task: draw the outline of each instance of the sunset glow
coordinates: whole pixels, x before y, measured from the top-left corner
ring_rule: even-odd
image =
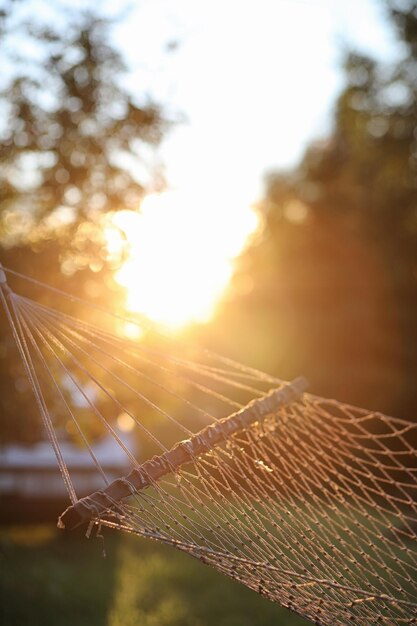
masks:
[[[250,235],[256,229],[258,221],[253,209],[237,202],[215,201],[177,192],[166,192],[148,196],[142,204],[140,212],[121,211],[113,215],[110,225],[107,229],[108,251],[116,251],[123,246],[127,247],[128,257],[115,276],[117,282],[127,289],[126,307],[133,312],[141,312],[154,321],[173,329],[181,328],[189,323],[209,321],[232,276],[234,260],[242,250]]]

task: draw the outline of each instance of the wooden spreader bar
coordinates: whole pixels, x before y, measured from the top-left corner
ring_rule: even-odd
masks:
[[[280,388],[270,392],[262,398],[253,400],[242,409],[206,427],[189,439],[180,442],[163,454],[152,458],[133,470],[125,477],[117,479],[105,488],[81,499],[65,510],[58,520],[58,527],[69,529],[75,528],[84,522],[99,519],[102,514],[112,508],[117,502],[150,485],[165,475],[176,471],[200,455],[210,450],[236,433],[246,428],[255,422],[262,421],[281,407],[299,399],[308,386],[307,381],[301,377]]]

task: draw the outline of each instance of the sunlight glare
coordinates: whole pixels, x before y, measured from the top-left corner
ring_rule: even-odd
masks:
[[[254,210],[236,202],[201,200],[179,192],[172,191],[149,195],[142,203],[140,213],[126,210],[115,213],[112,218],[112,226],[107,229],[108,251],[115,252],[123,245],[128,245],[128,257],[115,275],[116,282],[127,289],[127,308],[133,312],[141,312],[154,321],[172,329],[178,329],[192,322],[204,322],[209,320],[233,273],[233,261],[242,250],[250,235],[257,228],[258,220]]]
[[[121,431],[125,432],[129,432],[133,430],[135,425],[135,423],[131,416],[125,412],[123,412],[118,415],[117,420],[117,425]]]

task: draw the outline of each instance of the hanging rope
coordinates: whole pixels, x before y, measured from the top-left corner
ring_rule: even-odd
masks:
[[[60,525],[69,528],[82,523],[99,524],[166,543],[199,559],[272,600],[323,626],[352,624],[393,626],[417,624],[417,424],[305,393],[305,380],[301,378],[290,384],[211,352],[185,347],[171,339],[162,345],[152,345],[144,339],[136,342],[113,333],[108,323],[105,329],[68,315],[64,309],[48,307],[11,291],[0,270],[0,297],[72,503],[60,518]],[[104,488],[79,501],[61,451],[62,424],[72,424],[79,442],[91,457],[91,467],[100,477]],[[132,471],[110,482],[94,451],[93,432],[106,434],[121,448]],[[117,425],[128,417],[139,454],[124,441]],[[52,288],[57,300],[72,297]],[[34,279],[29,280],[40,288],[48,288]]]

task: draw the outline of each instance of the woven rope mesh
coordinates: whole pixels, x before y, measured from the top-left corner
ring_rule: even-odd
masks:
[[[312,397],[306,397],[303,401],[292,404],[265,420],[232,437],[223,447],[202,456],[182,470],[135,494],[127,503],[114,505],[116,515],[111,523],[174,545],[261,593],[319,624],[417,624],[417,493],[416,468],[405,469],[414,456],[409,441],[415,428],[385,416],[371,414]]]
[[[146,334],[135,343],[114,333],[114,329],[84,322],[58,309],[49,308],[5,289],[0,291],[8,320],[73,506],[68,511],[81,511],[84,521],[120,529],[170,544],[314,622],[322,625],[417,624],[417,424],[307,394],[285,396],[286,384],[263,373],[211,353],[173,347],[170,341],[149,341]],[[102,482],[102,490],[80,500],[62,449],[62,440],[69,434],[91,455],[91,466]],[[94,439],[101,431],[112,437],[125,453],[128,470],[117,480],[107,474],[94,452]],[[140,450],[136,455],[116,430],[119,416],[129,417]],[[186,459],[172,464],[170,452],[183,439]],[[258,411],[271,389],[278,389],[276,399],[266,412]],[[214,443],[206,433],[213,424],[221,434]],[[251,417],[239,425],[235,413]],[[117,483],[119,497],[113,497],[112,485]]]

